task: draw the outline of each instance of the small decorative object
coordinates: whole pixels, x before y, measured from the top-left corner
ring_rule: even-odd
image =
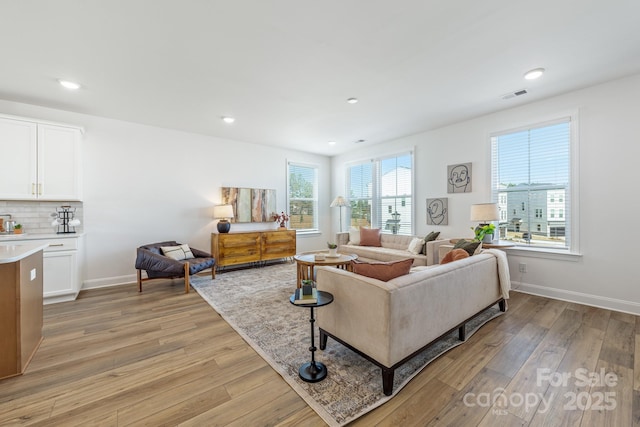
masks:
[[[302,280],[302,295],[312,295],[313,285],[313,281],[311,280]]]
[[[14,227],[14,234],[22,234],[23,232],[22,225],[20,224],[16,224]]]
[[[329,250],[329,256],[332,257],[336,257],[337,255],[337,244],[328,242],[327,243]]]
[[[325,255],[323,254],[315,254],[314,256],[314,260],[317,261],[324,261],[325,259]]]
[[[448,165],[447,168],[448,173],[447,180],[448,193],[468,193],[472,191],[472,163],[464,163],[462,164]]]
[[[217,227],[219,233],[228,233],[231,225],[228,220],[234,218],[234,214],[233,209],[231,205],[219,205],[213,207],[213,213],[214,219],[219,219]]]
[[[279,214],[275,213],[272,214],[272,219],[277,222],[279,223],[280,228],[286,228],[286,223],[289,219],[289,215],[285,213],[283,211]]]

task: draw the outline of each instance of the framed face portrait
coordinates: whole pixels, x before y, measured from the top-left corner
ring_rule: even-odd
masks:
[[[426,199],[427,206],[427,225],[448,225],[448,198],[433,198],[429,199]]]
[[[447,165],[447,193],[470,193],[472,190],[472,163],[461,163],[463,164]]]

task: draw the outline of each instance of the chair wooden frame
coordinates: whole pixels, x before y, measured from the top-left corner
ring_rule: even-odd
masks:
[[[163,277],[153,278],[142,278],[142,269],[137,269],[137,280],[138,284],[139,292],[142,292],[142,282],[150,280],[168,279],[172,279],[177,278],[182,276]],[[189,274],[190,268],[189,262],[184,262],[184,277],[185,293],[189,293],[190,284],[189,280],[190,276]],[[211,269],[212,279],[215,279],[215,266]]]

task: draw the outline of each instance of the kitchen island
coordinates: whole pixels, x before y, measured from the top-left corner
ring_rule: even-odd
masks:
[[[0,243],[0,350],[0,379],[22,374],[38,348],[42,340],[43,312],[43,251],[47,244],[20,242],[22,243]]]

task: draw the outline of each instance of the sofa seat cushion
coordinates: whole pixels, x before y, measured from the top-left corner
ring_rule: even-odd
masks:
[[[340,247],[340,252],[347,253],[356,254],[359,258],[370,259],[381,261],[396,261],[409,258],[414,260],[413,265],[427,265],[427,256],[423,254],[412,254],[406,246],[404,249],[396,249],[385,247],[377,247],[363,246],[347,244]]]

